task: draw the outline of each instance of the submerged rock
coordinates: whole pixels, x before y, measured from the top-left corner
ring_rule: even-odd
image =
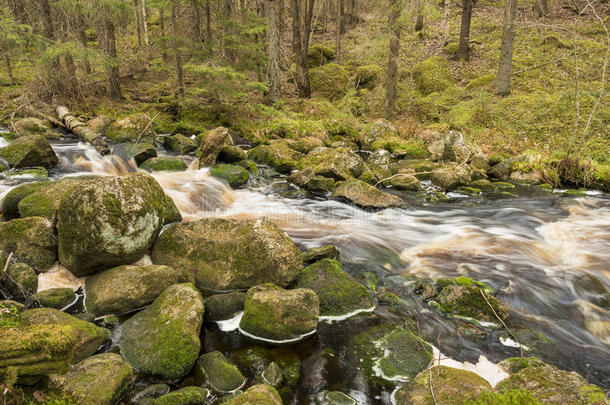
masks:
[[[233,141],[227,128],[223,127],[219,127],[210,131],[202,140],[198,152],[200,153],[199,162],[199,168],[215,165],[219,155],[225,145],[233,145]]]
[[[266,284],[251,288],[247,294],[244,309],[244,314],[240,324],[240,330],[259,338],[277,341],[298,340],[304,336],[316,330],[319,314],[319,299],[313,290],[301,288],[293,290],[285,290],[273,284]]]
[[[300,153],[291,149],[284,143],[277,142],[270,145],[260,145],[248,151],[248,158],[258,163],[270,166],[281,173],[289,173],[297,167],[297,161],[303,156]]]
[[[271,386],[263,384],[259,384],[251,387],[244,393],[235,397],[224,403],[224,405],[282,405],[282,401],[277,391]]]
[[[302,259],[299,249],[279,227],[264,219],[244,220],[208,218],[196,221],[186,222],[171,226],[161,234],[154,246],[152,254],[153,262],[186,269],[194,276],[197,287],[203,290],[222,291],[245,289],[267,282],[272,282],[281,286],[286,286],[295,279],[302,269]]]
[[[0,158],[5,160],[9,163],[11,167],[20,168],[34,167],[35,166],[49,168],[58,164],[59,160],[48,141],[44,137],[38,136],[24,136],[17,139],[5,147],[0,149]]]
[[[52,223],[45,218],[39,217],[32,217],[21,219],[15,219],[8,222],[0,222],[0,254],[2,261],[6,261],[10,253],[14,253],[13,259],[26,264],[30,266],[39,272],[46,270],[56,262],[57,258],[57,242]]]
[[[208,389],[193,386],[189,386],[177,390],[164,395],[152,401],[152,405],[198,405],[206,403],[209,393]]]
[[[508,316],[508,312],[500,303],[496,298],[487,292],[481,286],[470,280],[472,282],[462,284],[452,283],[443,287],[436,298],[439,310],[454,316],[470,318],[480,321],[490,322],[494,323],[499,322],[495,314],[504,321]]]
[[[36,294],[34,298],[39,302],[41,306],[49,308],[60,309],[60,310],[72,303],[76,301],[76,295],[74,291],[70,288],[52,288],[40,292]]]
[[[246,379],[237,367],[232,363],[220,352],[216,351],[204,354],[199,358],[198,363],[199,370],[203,375],[206,385],[213,391],[220,394],[232,392],[240,388],[246,383]]]
[[[493,390],[487,381],[478,375],[472,372],[464,370],[440,366],[422,372],[404,385],[395,393],[394,397],[396,405],[426,405],[434,403],[431,390],[433,390],[436,400],[439,404],[454,405],[460,405],[477,399],[481,393]]]
[[[327,391],[323,391],[316,395],[316,399],[315,404],[318,405],[357,405],[358,403],[355,399],[344,393],[339,391],[333,391],[329,392]]]
[[[253,378],[261,376],[274,363],[280,367],[282,376],[285,383],[289,386],[297,386],[301,373],[301,363],[300,359],[294,351],[288,346],[284,346],[272,349],[261,346],[248,346],[236,349],[231,354],[231,359],[248,377]]]
[[[92,323],[81,320],[66,313],[55,309],[47,308],[27,310],[22,313],[22,318],[27,322],[33,325],[65,325],[70,326],[75,339],[74,342],[74,356],[71,362],[75,363],[82,360],[95,353],[109,340],[110,336],[109,330],[99,327]]]
[[[343,271],[341,263],[335,260],[327,259],[323,259],[305,268],[296,281],[295,288],[309,288],[316,292],[320,301],[320,316],[341,316],[358,310],[367,309],[374,307],[374,303],[365,287],[357,282],[347,273]]]
[[[147,253],[165,222],[176,216],[177,210],[172,200],[167,197],[158,183],[150,176],[140,173],[117,177],[102,177],[84,181],[62,198],[58,213],[59,260],[76,276],[83,276],[118,265],[133,263]]]
[[[3,376],[9,367],[16,371],[17,377],[44,376],[54,373],[62,374],[68,371],[74,353],[75,337],[71,326],[54,324],[50,325],[43,324],[33,325],[19,325],[19,327],[3,327],[0,322],[0,372]]]
[[[70,371],[63,376],[55,375],[51,378],[50,384],[73,396],[78,403],[96,405],[114,405],[125,395],[134,377],[134,371],[119,355],[112,353],[103,353],[86,359],[71,367]]]
[[[564,371],[552,366],[547,365],[536,359],[509,359],[500,363],[506,369],[514,373],[499,383],[495,389],[500,390],[506,390],[525,389],[531,392],[534,398],[546,404],[569,405],[581,405],[597,403],[604,403],[606,395],[599,387],[587,383],[584,378],[575,372]]]
[[[383,208],[398,207],[405,204],[403,200],[399,197],[379,190],[375,187],[363,182],[359,180],[351,180],[341,183],[334,191],[332,196],[336,198],[343,198],[348,200],[360,207],[367,208]]]
[[[189,372],[198,357],[201,345],[199,334],[203,319],[204,308],[203,299],[199,291],[190,283],[173,285],[165,290],[160,296],[156,298],[152,305],[132,317],[123,324],[121,340],[119,344],[122,356],[141,374],[160,378],[172,381],[176,381]]]
[[[94,275],[88,278],[85,283],[86,298],[85,305],[87,311],[98,315],[112,314],[121,315],[145,307],[154,301],[166,288],[179,283],[192,282],[192,277],[182,268],[176,269],[166,266],[157,265],[139,266],[124,265]]]
[[[180,155],[185,155],[190,153],[197,149],[197,143],[192,139],[185,136],[181,134],[175,134],[175,135],[163,137],[163,144],[165,148],[176,153]]]
[[[215,177],[225,181],[234,189],[238,188],[247,183],[250,176],[247,170],[241,167],[236,165],[224,164],[214,166],[210,171],[210,174]]]
[[[150,172],[155,171],[183,171],[187,170],[187,166],[182,159],[175,157],[154,157],[147,160],[140,165],[140,168],[146,170]]]
[[[243,311],[246,294],[242,292],[235,291],[229,293],[212,295],[204,300],[206,310],[205,313],[205,320],[212,322],[226,320],[233,318],[239,312]]]

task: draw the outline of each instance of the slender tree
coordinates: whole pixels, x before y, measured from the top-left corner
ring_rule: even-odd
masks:
[[[470,45],[469,47],[470,36],[471,20],[472,14],[473,0],[463,0],[462,4],[461,27],[460,32],[459,45],[457,55],[458,60],[469,60],[470,56]]]
[[[510,80],[512,65],[512,60],[514,44],[515,28],[515,23],[517,11],[517,0],[506,0],[505,13],[504,11],[503,33],[500,54],[498,72],[492,86],[495,92],[500,95],[506,95],[510,93]]]
[[[140,8],[138,2],[138,0],[133,0],[133,9],[134,19],[136,23],[136,30],[138,42],[138,44],[141,48],[142,44],[142,34],[140,12]]]
[[[269,82],[269,92],[268,96],[270,101],[274,102],[278,100],[281,96],[282,91],[281,87],[280,50],[280,43],[281,39],[278,24],[277,12],[278,4],[277,0],[265,0],[264,10],[267,22],[266,39],[267,37],[267,55],[268,61],[267,74]]]
[[[142,25],[144,36],[144,42],[146,46],[150,46],[150,41],[147,17],[146,0],[140,0],[141,10]]]
[[[417,0],[417,14],[416,23],[414,27],[414,31],[416,32],[420,32],[423,30],[424,26],[424,0]]]
[[[341,35],[343,31],[343,25],[342,4],[343,0],[337,0],[336,15],[336,49],[335,54],[337,63],[340,63],[341,59]]]
[[[309,75],[308,53],[309,47],[309,42],[314,5],[315,0],[292,0],[293,34],[293,48],[296,58],[296,68],[295,81],[297,85],[298,92],[300,97],[309,97],[311,94]],[[303,10],[300,9],[303,5]]]
[[[117,55],[115,32],[115,26],[111,19],[107,17],[101,17],[98,22],[98,36],[101,40],[101,47],[107,58],[106,65],[107,85],[107,89],[109,97],[116,99],[122,98],[122,94],[120,84],[120,80],[119,63]]]
[[[390,10],[389,21],[390,37],[389,54],[387,72],[385,110],[385,114],[387,118],[391,118],[394,114],[397,91],[398,67],[398,58],[400,50],[400,40],[402,28],[401,24],[402,6],[402,0],[389,0]]]
[[[177,83],[178,89],[178,95],[183,98],[185,93],[184,89],[183,74],[182,56],[180,46],[178,27],[179,22],[178,21],[177,0],[173,0],[171,4],[170,9],[171,16],[172,38],[172,47],[173,49]]]

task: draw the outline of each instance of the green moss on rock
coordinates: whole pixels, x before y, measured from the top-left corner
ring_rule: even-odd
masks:
[[[135,142],[141,135],[141,142],[154,142],[155,134],[150,124],[150,119],[145,113],[136,113],[113,122],[107,129],[106,134],[107,138],[114,143],[118,143]]]
[[[0,223],[0,255],[4,262],[10,253],[14,253],[14,259],[20,262],[27,264],[39,272],[46,270],[56,262],[57,258],[57,242],[54,231],[53,225],[45,218],[35,217],[20,219],[15,219],[8,222]]]
[[[498,300],[476,284],[467,285],[451,284],[442,288],[435,300],[439,303],[438,307],[441,311],[454,316],[470,318],[480,321],[491,322],[493,323],[498,322],[496,314],[504,321],[508,316],[507,310],[502,306]]]
[[[223,180],[229,184],[233,188],[238,188],[247,183],[249,176],[248,171],[243,168],[239,166],[228,164],[219,164],[210,169],[210,174],[215,177]]]
[[[323,246],[317,247],[311,249],[307,251],[302,254],[304,264],[310,264],[318,261],[324,259],[329,259],[338,260],[340,255],[339,250],[333,245],[327,245]]]
[[[240,388],[246,383],[246,379],[237,367],[232,363],[220,352],[214,351],[202,355],[199,359],[197,365],[205,380],[206,385],[213,391],[217,393],[227,393],[232,392]]]
[[[71,327],[75,338],[73,362],[78,362],[97,352],[101,346],[109,340],[110,336],[109,330],[99,327],[92,323],[81,320],[59,310],[48,308],[41,308],[25,311],[21,314],[24,320],[34,325],[66,325]]]
[[[327,259],[323,259],[305,268],[296,281],[295,288],[309,288],[316,292],[320,301],[320,316],[338,316],[353,312],[362,309],[368,309],[374,306],[374,303],[365,287],[358,283],[347,273],[343,271],[341,263],[335,260]]]
[[[224,405],[281,405],[282,401],[277,391],[269,385],[259,384],[252,387],[242,394],[235,397],[224,403]]]
[[[87,311],[97,315],[113,314],[121,315],[149,305],[167,288],[174,284],[192,282],[192,277],[185,269],[156,265],[138,266],[124,265],[88,277],[85,283],[86,296],[85,301],[85,307]]]
[[[228,293],[212,295],[204,300],[206,309],[205,316],[205,320],[208,321],[213,322],[225,320],[233,318],[239,312],[243,311],[246,294],[242,292],[237,291]]]
[[[260,145],[248,151],[248,158],[258,163],[272,167],[281,173],[289,173],[297,167],[297,161],[301,158],[301,154],[291,149],[285,144],[285,143],[277,142],[271,145]]]
[[[38,182],[26,183],[14,188],[6,194],[2,202],[2,214],[4,218],[12,219],[18,217],[19,214],[18,207],[19,202],[24,198],[29,195],[44,187],[49,182],[43,181]]]
[[[244,309],[244,314],[240,323],[240,329],[251,335],[265,339],[280,341],[298,339],[302,336],[310,333],[316,329],[320,310],[320,301],[314,290],[301,288],[293,290],[285,290],[273,284],[266,284],[251,288],[247,294]]]
[[[52,288],[40,292],[35,295],[35,299],[39,302],[41,306],[49,308],[61,309],[65,307],[76,300],[76,295],[71,288]]]
[[[435,56],[418,63],[413,68],[413,78],[419,91],[426,95],[436,92],[441,92],[453,85],[454,81],[453,76],[445,59],[441,57]]]
[[[343,66],[334,63],[330,63],[325,65],[314,68],[309,70],[311,88],[312,92],[316,93],[333,101],[342,98],[346,93],[349,80],[348,74]]]
[[[203,319],[204,308],[203,299],[199,291],[190,283],[176,284],[168,288],[147,308],[133,316],[123,324],[121,338],[119,345],[123,358],[141,374],[165,379],[169,381],[176,381],[189,372],[198,358],[201,345],[199,334]]]
[[[366,65],[358,68],[354,76],[354,82],[357,88],[366,88],[372,90],[377,84],[382,71],[381,67],[377,65]]]
[[[246,151],[241,148],[237,146],[229,145],[224,145],[222,148],[218,157],[219,160],[226,163],[235,163],[247,159],[247,155]]]
[[[22,218],[35,216],[44,217],[54,223],[57,221],[57,213],[61,199],[75,187],[82,182],[82,179],[74,178],[68,178],[45,183],[22,199],[18,205],[19,214]]]
[[[157,152],[155,146],[151,143],[126,143],[115,145],[112,149],[113,153],[122,157],[125,161],[129,161],[133,158],[138,166],[148,160],[157,156]]]
[[[155,157],[147,160],[140,165],[140,168],[146,170],[150,172],[155,171],[183,171],[187,170],[187,165],[182,159],[174,157]]]
[[[186,222],[171,226],[160,235],[152,251],[153,262],[186,269],[194,276],[196,285],[202,290],[223,291],[245,289],[263,283],[272,282],[284,287],[295,279],[302,269],[302,259],[299,249],[285,233],[275,225],[265,219],[249,220],[239,220],[215,218],[207,218],[196,221]]]
[[[348,200],[358,206],[366,208],[383,208],[398,207],[405,204],[403,200],[399,197],[382,191],[373,186],[358,180],[351,180],[340,183],[338,187],[333,191],[332,196],[336,198],[340,198]]]
[[[191,386],[182,388],[164,395],[152,401],[152,405],[199,405],[207,402],[209,395],[209,391],[204,388]]]
[[[321,147],[313,150],[302,159],[298,165],[300,169],[312,168],[314,174],[325,177],[332,178],[338,181],[342,181],[359,177],[363,172],[365,167],[364,163],[360,157],[348,148],[343,147],[337,148],[329,148]]]
[[[14,141],[7,146],[0,149],[0,158],[6,160],[12,167],[19,168],[24,168],[36,166],[47,168],[57,165],[59,161],[57,156],[46,139],[40,136],[23,136]]]
[[[192,139],[185,136],[181,134],[177,134],[170,136],[165,136],[163,139],[163,144],[165,148],[176,153],[180,155],[186,155],[192,152],[197,149],[197,143]]]
[[[36,273],[29,265],[22,263],[15,263],[9,265],[5,274],[0,279],[0,285],[4,287],[7,292],[16,300],[25,301],[31,299],[31,296],[36,293],[38,286],[38,278]]]
[[[318,67],[327,64],[335,59],[335,53],[333,49],[327,46],[320,44],[314,44],[309,47],[308,52],[308,57],[309,67],[312,68]]]

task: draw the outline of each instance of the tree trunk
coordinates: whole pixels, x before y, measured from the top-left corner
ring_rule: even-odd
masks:
[[[206,28],[206,40],[208,44],[210,44],[212,39],[211,18],[211,13],[210,0],[206,0],[205,5]]]
[[[180,97],[184,97],[183,70],[182,63],[182,57],[179,44],[177,39],[178,37],[177,6],[172,2],[171,9],[171,13],[172,35],[173,36],[172,43],[174,53],[176,74],[178,89],[178,94]]]
[[[341,15],[340,22],[341,34],[345,34],[345,14],[346,16],[345,7],[345,1],[343,0],[339,0],[340,10],[340,17]]]
[[[299,0],[292,0],[293,18],[293,46],[296,58],[296,66],[295,81],[297,86],[299,97],[306,98],[310,96],[311,92],[309,76],[308,54],[309,42],[309,34],[311,30],[311,21],[313,13],[313,6],[314,0],[305,0],[304,15],[302,20]]]
[[[16,85],[16,82],[14,78],[12,67],[11,63],[10,56],[7,52],[3,52],[3,57],[9,80],[10,85],[12,86]]]
[[[510,93],[510,79],[512,64],[512,58],[514,45],[515,27],[515,22],[517,10],[517,0],[507,0],[505,9],[502,42],[500,50],[500,55],[498,73],[492,86],[496,93],[500,95],[506,95]]]
[[[280,50],[280,43],[281,39],[278,27],[278,20],[276,14],[276,5],[277,1],[271,0],[266,0],[264,8],[268,25],[266,33],[267,39],[267,46],[268,66],[267,71],[268,79],[270,84],[269,89],[269,100],[273,102],[277,101],[281,96],[282,91],[281,88]]]
[[[466,60],[466,61],[470,59],[470,46],[469,48],[470,34],[471,20],[472,14],[473,0],[463,0],[462,5],[461,28],[460,33],[459,46],[457,54],[457,58],[460,60]]]
[[[150,45],[150,41],[149,34],[147,18],[146,4],[146,0],[140,0],[141,2],[141,10],[142,26],[143,28],[145,45],[148,46]]]
[[[445,46],[449,41],[450,37],[450,8],[446,1],[442,0],[443,14],[443,42]]]
[[[190,0],[191,11],[191,29],[194,40],[198,42],[203,42],[201,35],[201,10],[199,0]]]
[[[231,64],[235,64],[235,53],[232,47],[232,41],[229,37],[233,35],[233,30],[232,28],[233,24],[232,20],[233,16],[233,0],[223,0],[224,6],[225,29],[224,36],[224,49],[225,55],[227,59]]]
[[[402,0],[390,0],[390,14],[389,18],[390,38],[389,53],[387,73],[386,91],[385,110],[385,114],[388,119],[392,118],[394,114],[397,90],[398,68],[398,62],[397,62],[400,50],[401,23],[400,21],[402,10]]]
[[[414,27],[414,31],[416,32],[420,32],[423,30],[424,26],[424,0],[417,0],[417,14],[416,23]]]
[[[103,18],[100,22],[100,27],[98,35],[102,40],[102,48],[108,60],[106,62],[107,84],[107,89],[109,97],[116,99],[122,98],[120,85],[119,64],[116,47],[115,32],[115,26],[110,20]]]
[[[161,31],[161,35],[163,38],[166,34],[165,19],[164,12],[163,8],[159,8],[159,22]],[[164,62],[166,65],[168,62],[168,57],[166,48],[165,43],[163,40],[160,46],[161,48],[161,55]]]
[[[340,63],[341,59],[341,34],[343,30],[342,25],[343,18],[342,13],[341,4],[342,0],[337,0],[336,15],[336,49],[335,53],[337,63]]]
[[[138,44],[141,48],[142,44],[141,25],[138,0],[133,0],[133,9],[134,17],[136,24],[136,30],[137,34]]]

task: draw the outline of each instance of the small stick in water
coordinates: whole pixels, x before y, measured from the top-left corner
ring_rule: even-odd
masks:
[[[480,287],[479,290],[482,296],[492,311],[494,315],[502,324],[509,334],[517,343],[519,347],[520,351],[520,357],[523,357],[523,351],[522,346],[518,340],[502,319],[500,318],[487,298],[484,292]]]

